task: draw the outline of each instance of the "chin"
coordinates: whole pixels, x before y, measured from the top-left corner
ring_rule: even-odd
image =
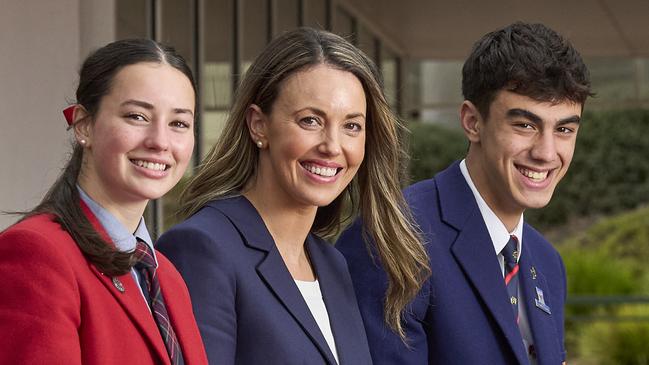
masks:
[[[522,204],[525,208],[526,209],[539,209],[544,207],[548,205],[551,199],[551,195],[550,197],[543,197],[529,198],[523,199]]]

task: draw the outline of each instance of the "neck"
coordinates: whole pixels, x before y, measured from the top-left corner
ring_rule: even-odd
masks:
[[[497,193],[489,183],[486,177],[486,173],[482,168],[477,158],[475,158],[469,153],[466,158],[466,166],[472,181],[480,195],[488,206],[500,220],[509,232],[513,231],[519,223],[521,214],[524,212],[507,201],[499,201]]]
[[[291,205],[275,191],[270,191],[259,184],[253,184],[242,194],[249,200],[259,213],[272,237],[278,250],[294,279],[303,280],[315,280],[305,247],[305,242],[313,224],[317,210],[316,206],[305,206]]]
[[[89,184],[80,178],[78,182],[79,185],[89,197],[109,212],[123,225],[131,232],[135,232],[146,207],[148,200],[133,202],[121,202],[114,199],[94,184]]]

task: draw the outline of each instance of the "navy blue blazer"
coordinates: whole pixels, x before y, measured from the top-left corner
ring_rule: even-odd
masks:
[[[253,205],[243,195],[211,202],[183,223],[176,225],[159,239],[157,246],[175,265],[185,280],[190,293],[196,318],[205,346],[210,363],[221,365],[234,364],[296,364],[337,364],[317,324],[278,251],[270,234]],[[342,255],[331,245],[311,233],[306,239],[306,247],[320,285],[335,341],[340,364],[372,364],[366,336],[346,263]]]
[[[374,364],[448,364],[469,365],[528,364],[529,362],[509,301],[500,266],[487,229],[473,195],[456,162],[433,178],[413,185],[405,190],[405,197],[423,234],[433,276],[425,284],[404,318],[409,348],[384,325],[382,303],[387,284],[387,278],[383,270],[373,263],[361,240],[360,226],[358,222],[344,233],[336,245],[347,259],[366,329]],[[540,365],[558,365],[565,359],[563,328],[563,308],[566,296],[565,270],[559,254],[535,229],[525,223],[523,230],[523,251],[520,261],[519,281],[522,289],[520,295],[524,303]]]

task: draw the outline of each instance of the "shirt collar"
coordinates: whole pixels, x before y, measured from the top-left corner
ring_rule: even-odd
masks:
[[[465,160],[460,161],[460,169],[473,194],[490,236],[496,255],[497,253],[498,256],[509,240],[511,235],[516,236],[518,243],[518,252],[522,252],[522,246],[523,214],[521,214],[519,221],[517,225],[512,232],[508,232],[505,226],[502,222],[484,200],[477,189],[472,180],[467,169]]]
[[[96,217],[111,239],[118,250],[124,252],[129,252],[135,250],[138,238],[146,243],[150,248],[157,266],[157,260],[150,235],[149,234],[143,217],[140,218],[140,221],[134,233],[129,232],[127,228],[111,213],[96,202],[77,184],[80,197]]]

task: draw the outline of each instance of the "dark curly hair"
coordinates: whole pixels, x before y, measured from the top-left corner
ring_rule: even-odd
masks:
[[[571,101],[583,105],[588,97],[592,96],[589,72],[580,55],[568,40],[543,24],[532,24],[517,22],[501,29],[488,33],[475,43],[471,52],[463,67],[462,74],[462,92],[465,99],[472,102],[483,116],[487,119],[490,105],[499,90],[504,89],[541,101],[550,102]]]

